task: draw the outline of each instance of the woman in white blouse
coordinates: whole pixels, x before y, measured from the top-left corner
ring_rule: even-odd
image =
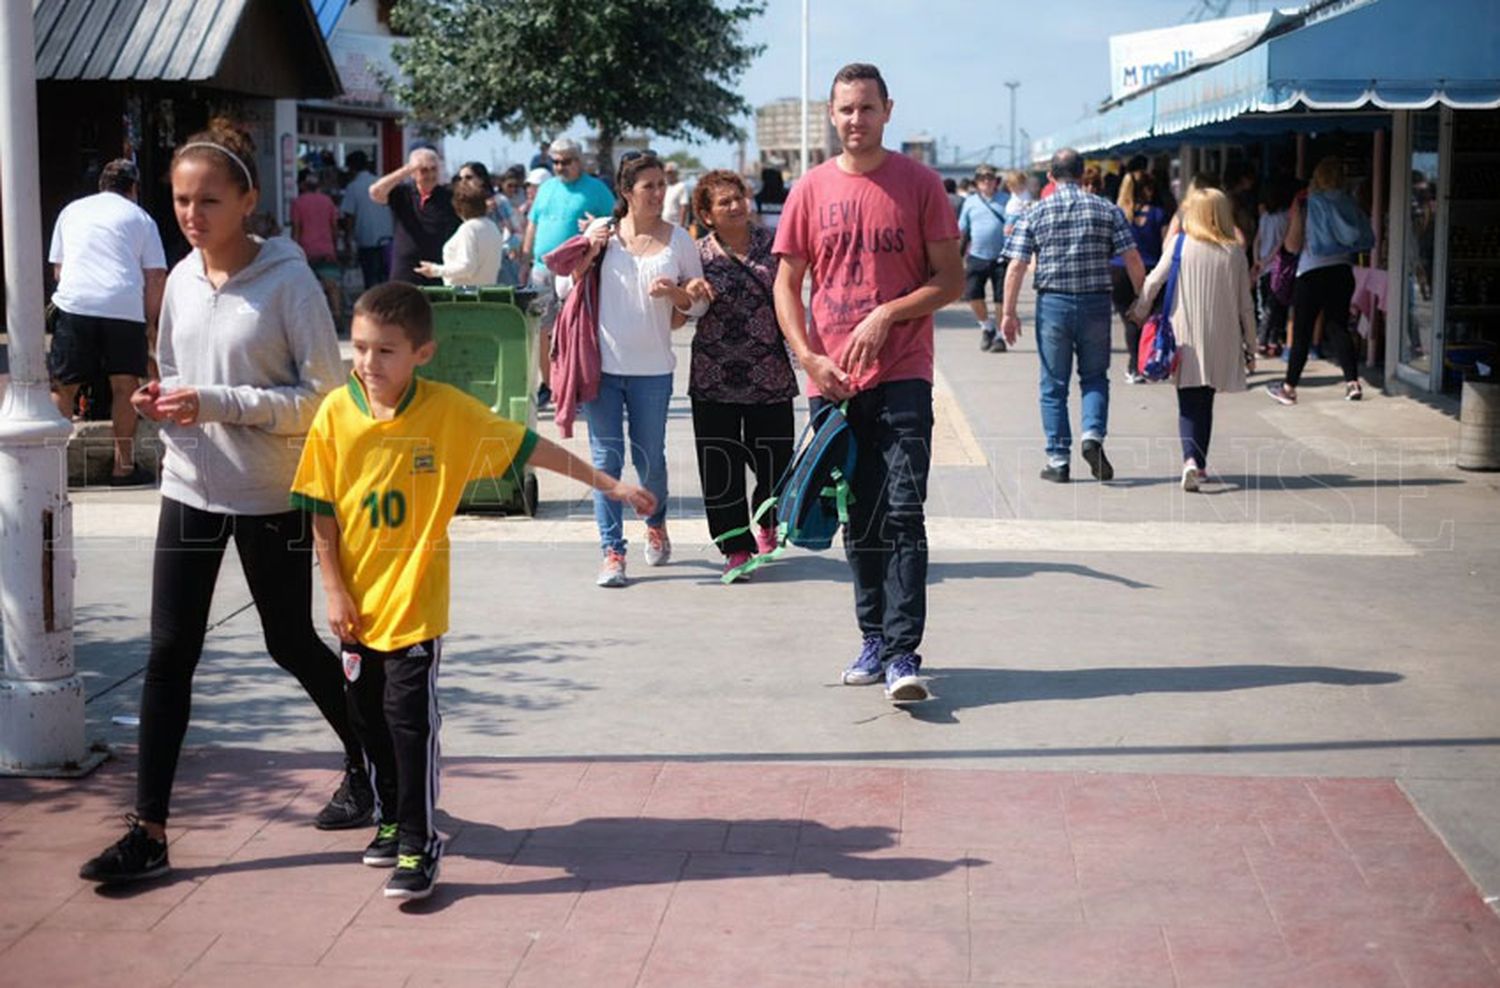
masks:
[[[601,249],[598,320],[602,372],[598,398],[584,405],[593,464],[618,476],[623,470],[627,432],[632,462],[641,484],[654,494],[659,508],[647,520],[646,563],[655,567],[667,563],[672,548],[666,531],[667,494],[666,427],[676,359],[672,350],[671,331],[705,311],[709,299],[698,250],[688,233],[662,217],[667,182],[662,163],[654,152],[628,152],[622,159],[614,184],[619,198],[612,223],[596,222],[589,231],[595,257]],[[621,506],[604,498],[595,498],[595,511],[604,559],[596,583],[605,587],[625,586],[625,543]]]
[[[496,284],[503,256],[505,240],[496,224],[488,218],[488,196],[484,190],[471,182],[458,182],[453,189],[453,206],[462,223],[444,245],[442,264],[422,261],[414,269],[425,277],[441,278],[446,286],[491,286]]]
[[[1203,476],[1211,433],[1214,395],[1218,390],[1243,391],[1255,360],[1256,331],[1247,257],[1239,241],[1228,196],[1216,189],[1206,188],[1191,192],[1180,210],[1182,233],[1164,242],[1161,260],[1147,278],[1130,316],[1144,322],[1171,271],[1178,238],[1184,238],[1170,320],[1181,358],[1175,375],[1179,410],[1179,430],[1183,452],[1182,489],[1196,492]]]

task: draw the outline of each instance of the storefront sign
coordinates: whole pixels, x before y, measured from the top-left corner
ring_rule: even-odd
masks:
[[[1250,15],[1114,36],[1110,36],[1111,98],[1118,99],[1142,87],[1188,68],[1196,61],[1214,54],[1261,33],[1271,20],[1273,12]]]

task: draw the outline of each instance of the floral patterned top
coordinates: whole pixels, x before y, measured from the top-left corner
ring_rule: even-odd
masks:
[[[737,259],[711,234],[697,241],[705,277],[713,290],[715,300],[698,320],[692,344],[689,395],[695,399],[738,404],[768,404],[792,399],[799,393],[789,354],[777,322],[772,294],[778,260],[771,252],[773,236],[766,228],[751,226],[748,256]]]

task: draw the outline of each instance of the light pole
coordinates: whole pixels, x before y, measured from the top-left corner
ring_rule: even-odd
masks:
[[[808,131],[810,122],[808,105],[810,84],[809,51],[809,8],[810,0],[801,0],[801,97],[800,118],[801,122],[800,145],[800,165],[798,177],[806,174],[809,167],[810,153]]]
[[[1020,154],[1016,142],[1017,119],[1016,112],[1017,91],[1020,81],[1006,81],[1005,85],[1010,91],[1010,148],[1012,156],[1011,169],[1019,168]]]
[[[43,356],[43,298],[34,33],[32,3],[6,3],[0,5],[0,202],[3,206],[5,313],[11,376],[0,410],[0,617],[4,632],[4,659],[0,682],[0,773],[73,774],[84,768],[87,755],[83,689],[74,667],[72,626],[74,570],[70,507],[64,481],[65,444],[72,430],[52,404]]]

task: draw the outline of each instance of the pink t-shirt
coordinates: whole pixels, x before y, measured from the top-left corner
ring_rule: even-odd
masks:
[[[892,151],[875,171],[860,175],[844,173],[834,158],[811,170],[793,186],[782,213],[773,248],[777,255],[807,258],[812,276],[809,341],[813,350],[838,361],[848,345],[851,332],[877,305],[906,295],[929,281],[933,273],[927,253],[928,242],[959,239],[957,222],[938,173],[906,156]],[[932,381],[934,356],[933,319],[929,316],[893,325],[875,365],[854,381],[861,390],[886,381],[909,379]]]
[[[290,216],[297,229],[297,242],[310,260],[335,257],[337,253],[334,241],[333,229],[338,217],[337,207],[331,198],[322,192],[306,192],[299,195],[291,204]]]

